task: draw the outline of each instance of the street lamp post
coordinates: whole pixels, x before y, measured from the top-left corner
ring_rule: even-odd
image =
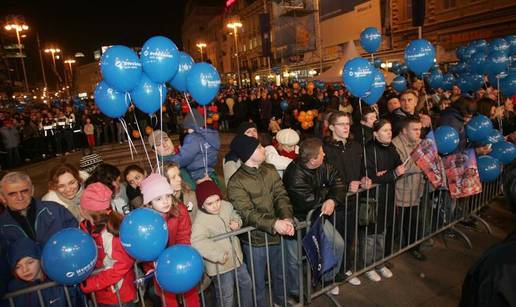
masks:
[[[68,64],[70,71],[70,89],[68,91],[69,95],[73,87],[73,73],[72,64],[75,64],[76,62],[76,60],[72,59],[68,59],[63,62],[66,64]],[[66,72],[65,73],[66,75]]]
[[[50,53],[52,57],[53,67],[54,72],[58,78],[57,81],[57,89],[59,92],[59,79],[56,66],[56,59],[55,55],[56,53],[58,54],[62,51],[58,48],[49,48],[44,50],[45,53]]]
[[[207,44],[203,42],[200,42],[195,45],[200,49],[201,61],[203,61],[203,48],[207,47]]]
[[[7,31],[14,30],[16,33],[17,37],[17,41],[20,54],[20,58],[21,60],[23,73],[24,77],[25,89],[28,94],[29,90],[26,71],[23,54],[20,36],[20,32],[25,31],[26,31],[30,28],[26,25],[24,24],[12,23],[14,24],[9,24],[4,27]]]
[[[238,28],[242,28],[242,23],[237,21],[228,24],[227,27],[233,30],[234,37],[236,53],[235,53],[237,64],[237,79],[239,88],[241,87],[240,68],[239,58],[238,43]]]

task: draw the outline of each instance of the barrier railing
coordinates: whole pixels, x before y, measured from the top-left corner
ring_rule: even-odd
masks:
[[[334,254],[342,260],[339,274],[325,275],[322,281],[314,284],[312,278],[312,272],[302,245],[302,238],[310,228],[314,219],[319,215],[319,208],[315,208],[309,213],[304,221],[295,221],[296,231],[293,237],[280,236],[279,240],[251,226],[210,238],[215,241],[229,240],[231,244],[231,259],[237,268],[222,273],[218,263],[216,275],[210,277],[213,285],[202,287],[199,292],[201,306],[275,306],[302,305],[310,303],[319,296],[326,295],[338,305],[334,297],[327,292],[340,284],[364,273],[383,266],[391,259],[407,251],[418,251],[419,245],[429,239],[445,233],[459,234],[470,247],[471,243],[466,235],[456,228],[457,224],[470,220],[477,220],[490,232],[489,224],[479,217],[479,212],[495,197],[501,193],[501,179],[490,183],[484,183],[482,193],[473,196],[459,199],[452,199],[447,190],[433,190],[419,173],[402,175],[396,182],[378,185],[347,194],[345,202],[336,208],[334,214],[324,218],[325,235],[331,240]],[[75,306],[70,298],[69,289],[54,282],[49,282],[9,293],[4,298],[8,300],[11,306],[15,306],[14,300],[17,296],[35,293],[41,306],[45,306],[42,291],[52,287],[58,287],[63,289],[68,306]],[[138,289],[138,302],[145,307],[144,287],[140,285]],[[263,236],[263,243],[258,244],[252,240],[257,233]],[[93,305],[97,306],[94,294],[88,298]],[[137,278],[142,277],[136,265]],[[243,256],[239,257],[238,252],[240,250],[240,244]],[[119,306],[123,306],[119,299]]]

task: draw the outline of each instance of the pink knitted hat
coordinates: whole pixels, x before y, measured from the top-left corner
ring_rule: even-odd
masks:
[[[146,178],[142,181],[140,186],[141,192],[143,196],[143,203],[146,204],[150,203],[154,199],[164,195],[173,194],[172,188],[166,178],[157,173],[153,173]]]
[[[111,207],[112,191],[105,185],[99,182],[97,182],[87,186],[82,195],[80,199],[80,207],[87,210],[92,211],[98,211],[105,210]]]

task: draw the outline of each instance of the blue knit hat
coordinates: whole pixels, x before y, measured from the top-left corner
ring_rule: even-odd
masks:
[[[41,256],[41,250],[38,244],[31,239],[27,237],[22,237],[9,246],[8,256],[8,260],[10,268],[14,269],[19,260],[25,257],[29,257],[40,260]]]

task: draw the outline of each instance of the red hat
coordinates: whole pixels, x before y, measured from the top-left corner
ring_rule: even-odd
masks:
[[[207,180],[200,183],[196,186],[195,194],[196,193],[198,207],[201,208],[207,198],[213,195],[217,195],[221,198],[222,198],[222,194],[220,190],[214,182],[210,180]]]
[[[87,186],[82,195],[80,201],[80,207],[87,210],[92,211],[100,211],[105,210],[111,208],[112,191],[105,185],[101,183],[97,182]]]

